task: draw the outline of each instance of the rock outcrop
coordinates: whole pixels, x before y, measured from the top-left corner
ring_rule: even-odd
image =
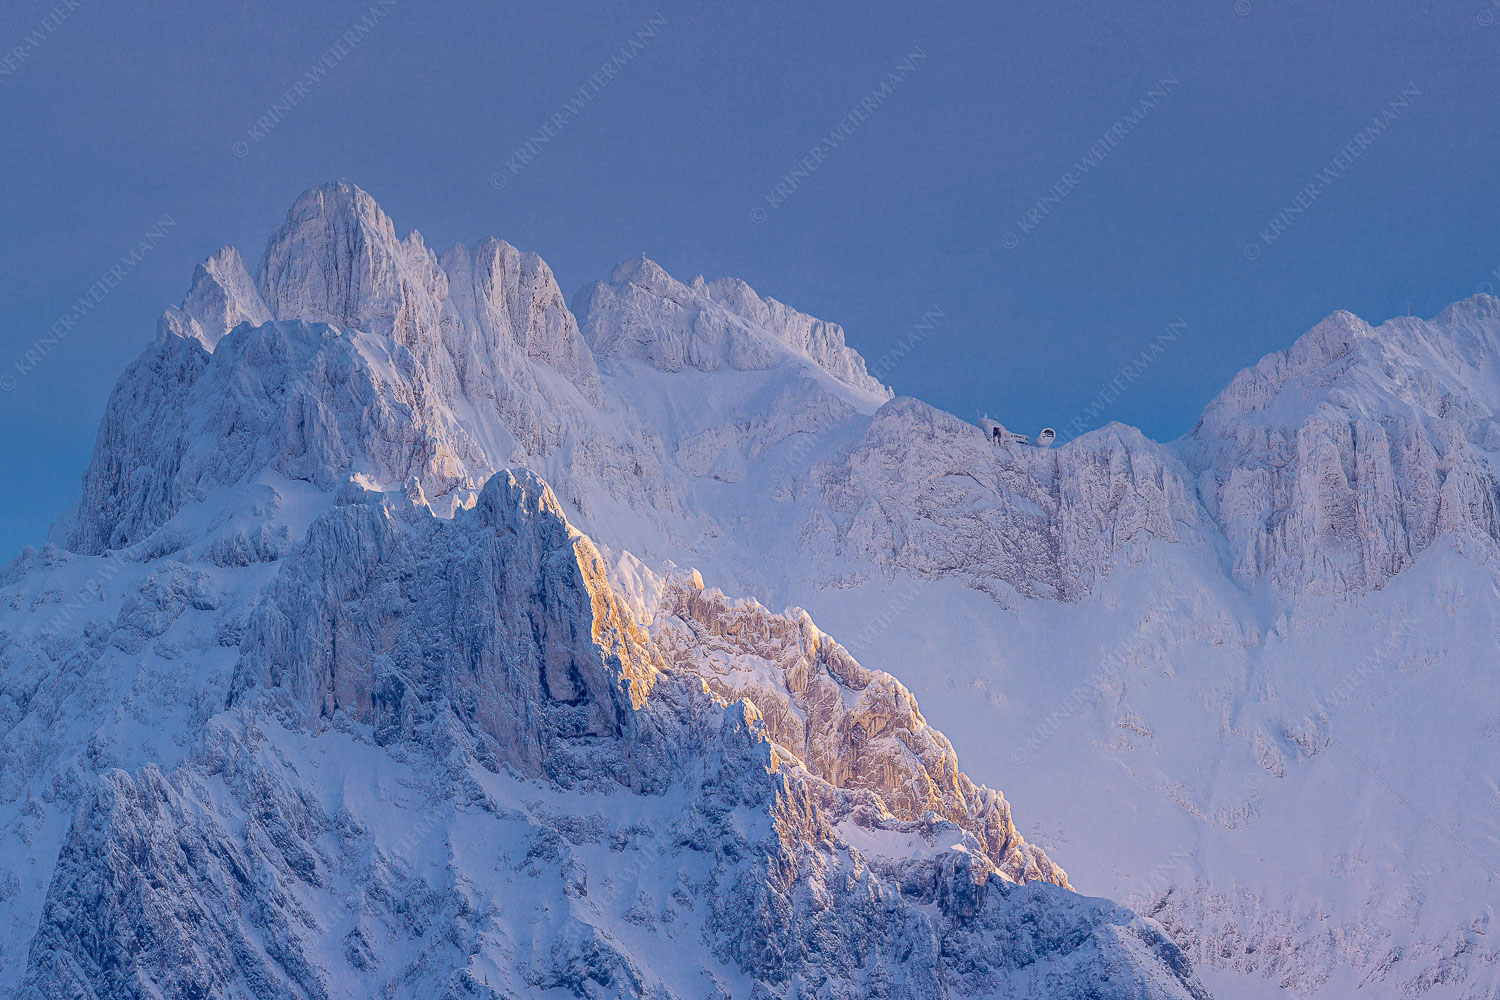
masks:
[[[837,325],[805,315],[773,299],[760,297],[741,280],[725,279],[709,283],[700,276],[689,286],[671,277],[656,263],[644,257],[617,265],[608,283],[596,283],[576,295],[573,306],[598,357],[640,360],[668,373],[690,368],[706,371],[766,369],[792,358],[807,361],[851,388],[878,398],[890,398],[892,392],[867,373],[864,360],[845,343],[843,330]]]

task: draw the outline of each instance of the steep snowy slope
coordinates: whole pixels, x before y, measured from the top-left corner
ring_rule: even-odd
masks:
[[[724,378],[610,360],[615,328],[632,328],[631,358],[651,356],[638,323],[605,307],[651,291],[673,300],[705,293],[656,277],[611,295],[588,295],[583,333],[599,350],[607,392],[629,400],[644,422],[695,447],[668,451],[692,481],[686,496],[712,523],[686,553],[640,536],[617,540],[641,554],[699,566],[710,579],[773,604],[801,603],[863,658],[909,680],[970,760],[1029,807],[1026,812],[1093,890],[1129,897],[1163,918],[1202,968],[1222,970],[1224,995],[1258,996],[1277,987],[1341,997],[1362,985],[1375,995],[1488,996],[1500,992],[1500,948],[1486,943],[1500,889],[1500,699],[1492,674],[1499,657],[1494,400],[1500,399],[1500,302],[1478,295],[1427,321],[1401,317],[1377,329],[1341,312],[1235,379],[1186,439],[1163,447],[1115,424],[1049,451],[991,444],[977,428],[910,399],[836,409],[766,448],[747,448],[747,429],[778,418],[785,398],[816,398],[798,368]]]
[[[519,453],[571,485],[578,515],[661,546],[682,546],[681,509],[712,523],[657,433],[616,400],[542,262],[494,241],[434,257],[415,233],[402,239],[363,191],[336,184],[305,194],[271,242],[254,283],[233,250],[214,255],[111,397],[79,507],[42,550],[29,549],[0,575],[0,990],[19,998],[185,996],[280,997],[953,997],[1205,997],[1183,955],[1151,920],[1069,891],[1065,873],[1017,831],[1006,799],[960,772],[955,752],[893,676],[865,669],[802,612],[781,614],[704,589],[692,574],[658,575],[619,548],[605,560],[534,473],[501,468]],[[735,335],[766,343],[770,364],[810,376],[858,416],[884,398],[830,328],[726,286]]]

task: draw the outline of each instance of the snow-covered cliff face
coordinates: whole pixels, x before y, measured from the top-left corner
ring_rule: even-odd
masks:
[[[1067,890],[1068,876],[1018,831],[1005,797],[961,772],[953,747],[891,675],[865,669],[800,611],[781,616],[646,568],[619,544],[631,535],[668,547],[678,503],[712,524],[680,433],[612,394],[611,380],[646,377],[630,363],[604,377],[541,262],[494,241],[433,256],[415,233],[403,239],[363,191],[336,184],[305,194],[273,238],[254,282],[233,250],[214,255],[112,395],[66,545],[26,551],[0,577],[0,992],[20,998],[181,996],[282,998],[579,996],[584,997],[1205,997],[1181,950],[1149,919]],[[728,285],[719,294],[776,336],[771,363],[724,397],[730,409],[766,390],[785,403],[760,422],[725,412],[733,448],[754,464],[802,436],[848,431],[882,403],[832,329]],[[607,555],[569,522],[567,508],[615,531]],[[502,468],[517,453],[561,474],[561,498],[531,472]],[[810,408],[773,383],[790,372],[819,390]]]
[[[651,997],[827,995],[832,997],[1079,996],[1205,997],[1181,953],[1156,926],[1106,902],[1007,876],[1067,879],[1014,831],[1004,799],[961,774],[948,741],[925,726],[912,698],[890,678],[864,671],[810,624],[668,586],[654,628],[645,631],[611,587],[595,547],[569,526],[553,493],[529,473],[503,473],[488,480],[472,508],[439,519],[420,495],[343,486],[255,595],[266,569],[127,557],[121,579],[94,572],[82,589],[89,622],[8,615],[6,653],[6,694],[17,734],[50,723],[54,752],[22,756],[8,807],[7,855],[51,871],[11,885],[3,905],[26,936],[9,941],[3,968],[18,997],[170,995],[284,997],[565,995]],[[767,655],[833,664],[858,701],[838,710],[841,730],[871,735],[856,760],[832,744],[786,738],[723,681],[722,662],[768,664]],[[752,693],[782,715],[808,693],[796,671],[762,677]],[[9,593],[61,582],[55,555],[33,554],[13,570]],[[122,713],[94,683],[133,656],[143,667]],[[67,655],[71,674],[53,699],[25,696],[53,655]],[[176,661],[177,690],[147,692],[138,685],[155,660]],[[747,616],[773,633],[762,638],[726,624],[725,615]]]
[[[923,579],[955,578],[1008,604],[1019,596],[1077,600],[1088,594],[1118,562],[1142,559],[1153,541],[1204,544],[1207,534],[1188,473],[1170,452],[1131,429],[1115,424],[1054,450],[992,444],[979,428],[918,401],[902,398],[887,404],[875,415],[853,446],[812,467],[808,486],[817,498],[805,535],[836,554],[832,566],[870,565],[885,574],[909,573]]]
[[[769,368],[783,361],[788,353],[806,359],[851,388],[877,398],[888,399],[892,392],[868,374],[863,358],[846,345],[842,328],[799,312],[771,298],[761,298],[744,282],[731,278],[708,283],[700,276],[687,286],[671,277],[657,263],[644,258],[617,265],[608,284],[596,283],[576,295],[574,305],[596,354],[602,358],[642,360],[667,373],[689,367],[711,372],[723,368],[750,370]]]
[[[1500,384],[1500,301],[1481,295],[1452,306],[1430,321],[1400,317],[1375,330],[1345,311],[1330,316],[1291,346],[1239,374],[1206,410],[1198,427],[1183,443],[1183,453],[1199,477],[1203,500],[1224,529],[1239,580],[1265,580],[1285,592],[1358,593],[1381,585],[1442,535],[1474,540],[1489,550],[1500,536],[1494,456],[1500,449],[1500,427],[1494,408]]]
[[[263,686],[287,692],[291,709],[309,720],[343,714],[372,729],[378,743],[409,736],[430,719],[433,706],[447,706],[469,728],[490,738],[500,760],[524,773],[571,785],[599,772],[631,786],[630,759],[610,760],[598,746],[649,741],[644,733],[626,731],[660,674],[660,658],[605,584],[602,562],[590,542],[571,532],[551,491],[533,476],[502,473],[492,477],[473,508],[452,521],[437,519],[423,501],[391,504],[353,484],[341,493],[344,501],[316,522],[248,623],[230,703]]]

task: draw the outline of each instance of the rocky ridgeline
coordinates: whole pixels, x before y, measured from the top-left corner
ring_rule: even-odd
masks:
[[[287,556],[238,629],[237,664],[221,690],[225,710],[202,722],[183,761],[93,772],[76,763],[77,799],[33,933],[18,997],[174,995],[271,996],[508,996],[554,987],[581,996],[697,996],[688,982],[712,982],[727,995],[783,995],[796,988],[842,997],[983,996],[1046,984],[1046,996],[1203,996],[1180,953],[1155,926],[1114,905],[1068,893],[1064,874],[1016,834],[1003,798],[962,775],[948,741],[925,725],[911,696],[891,678],[864,670],[807,621],[670,585],[651,629],[642,628],[611,588],[594,546],[569,526],[553,493],[531,474],[493,475],[471,508],[439,519],[418,492],[379,494],[348,484]],[[387,771],[426,788],[420,809],[357,795],[351,773]],[[725,663],[775,665],[744,691],[725,678]],[[787,727],[789,709],[829,723],[835,742]],[[536,910],[568,913],[558,934],[528,935]],[[491,841],[493,863],[470,866],[466,837]],[[521,877],[538,903],[517,907],[501,884]],[[437,865],[412,857],[412,830]]]
[[[433,257],[416,233],[401,239],[363,191],[336,184],[304,195],[273,239],[254,281],[232,250],[214,255],[111,397],[77,515],[60,527],[67,546],[27,551],[0,579],[0,707],[7,778],[0,853],[21,861],[0,887],[0,986],[20,998],[177,996],[276,997],[734,996],[927,997],[991,995],[1205,997],[1186,960],[1157,926],[1114,904],[1068,892],[1065,873],[1017,833],[1004,798],[964,776],[952,749],[893,677],[865,670],[803,616],[777,616],[682,583],[657,581],[650,623],[614,588],[598,551],[535,473],[499,470],[516,453],[553,463],[597,511],[614,470],[627,470],[622,506],[666,517],[689,476],[661,469],[661,441],[629,425],[591,447],[578,440],[610,423],[594,358],[540,260],[494,242]],[[866,397],[883,398],[836,331],[730,284],[699,290],[744,319],[733,336],[770,342]],[[753,684],[724,667],[750,663]]]

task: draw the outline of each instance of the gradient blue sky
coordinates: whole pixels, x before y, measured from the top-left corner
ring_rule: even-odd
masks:
[[[58,0],[6,0],[0,14],[0,422],[0,560],[44,536],[48,522],[75,497],[107,394],[117,375],[153,334],[159,309],[182,298],[195,263],[226,242],[258,260],[265,238],[303,188],[342,176],[370,190],[402,228],[419,228],[435,248],[494,234],[549,260],[567,294],[643,251],[680,277],[735,275],[801,309],[845,324],[851,343],[871,360],[906,340],[925,312],[944,317],[886,378],[900,391],[972,418],[980,407],[1020,429],[1066,424],[1173,321],[1187,325],[1137,381],[1092,419],[1132,422],[1161,440],[1181,435],[1230,376],[1340,307],[1379,321],[1411,309],[1426,316],[1500,278],[1500,0],[1337,3],[1201,0],[1189,3],[837,4],[536,4],[399,0],[285,112],[271,112],[376,2],[117,4],[64,0],[61,24],[43,25]],[[176,225],[33,371],[17,374],[21,354],[165,217]],[[656,35],[513,176],[504,165],[641,29]],[[777,206],[767,196],[912,52],[916,68]],[[1084,176],[1066,174],[1154,88],[1167,91]],[[1395,100],[1408,105],[1349,163],[1334,157]],[[1259,235],[1312,182],[1321,185],[1284,234],[1268,242]],[[1018,220],[1056,184],[1069,190],[1028,233]],[[281,119],[264,136],[251,131],[265,114]]]

